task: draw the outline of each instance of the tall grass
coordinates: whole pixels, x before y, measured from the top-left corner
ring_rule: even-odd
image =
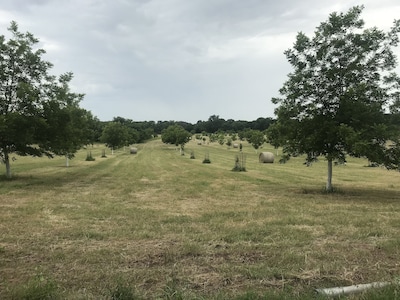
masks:
[[[196,159],[181,155],[173,148],[155,140],[139,146],[137,155],[129,155],[129,148],[101,158],[104,147],[99,145],[80,151],[66,169],[64,159],[18,157],[12,166],[14,180],[0,179],[0,298],[17,298],[21,290],[34,292],[28,285],[39,269],[51,279],[44,289],[67,299],[89,299],[125,297],[140,299],[290,299],[315,298],[314,288],[382,281],[393,281],[400,275],[399,257],[400,173],[379,168],[366,168],[367,160],[350,158],[346,166],[334,166],[333,182],[337,191],[327,195],[323,190],[326,178],[326,165],[323,160],[308,167],[303,165],[302,157],[295,158],[286,164],[259,164],[256,151],[244,142],[242,147],[246,157],[246,172],[232,172],[238,150],[216,144],[198,145],[193,141],[186,146],[185,152],[196,152]],[[398,288],[383,290],[388,296],[398,293]],[[202,159],[208,153],[212,164],[203,164]],[[89,150],[96,161],[85,161]],[[262,151],[276,151],[268,144]]]

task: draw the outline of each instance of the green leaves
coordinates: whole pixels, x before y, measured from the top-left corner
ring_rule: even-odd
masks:
[[[52,64],[42,59],[42,55],[46,52],[42,49],[36,49],[38,41],[30,32],[24,33],[19,32],[17,23],[13,21],[8,29],[12,37],[7,41],[4,36],[0,36],[0,155],[6,164],[7,176],[11,177],[9,161],[8,160],[9,154],[14,152],[21,155],[43,156],[66,155],[71,156],[84,144],[88,143],[88,112],[83,109],[79,108],[79,103],[83,98],[83,94],[75,94],[70,91],[69,84],[72,79],[72,73],[62,74],[57,80],[55,76],[48,74]]]
[[[247,134],[247,139],[249,143],[253,146],[253,148],[257,150],[259,147],[263,145],[265,141],[265,137],[263,132],[256,130],[249,130],[249,131]]]
[[[103,130],[100,140],[106,144],[106,146],[113,149],[129,145],[135,141],[135,134],[134,130],[121,123],[117,122],[109,122]]]
[[[399,40],[400,22],[396,20],[392,29],[387,33],[376,28],[363,29],[364,22],[360,17],[363,7],[357,6],[344,13],[332,13],[327,21],[318,26],[314,36],[310,38],[301,32],[297,36],[293,48],[284,52],[294,70],[288,75],[288,79],[280,90],[282,97],[272,99],[272,103],[280,105],[276,110],[277,122],[269,131],[269,138],[273,144],[283,146],[286,156],[301,154],[322,155],[329,159],[344,159],[345,155],[364,156],[376,162],[384,163],[393,159],[388,159],[386,152],[390,150],[392,158],[396,155],[395,147],[390,149],[385,145],[385,141],[398,141],[398,137],[387,123],[388,119],[384,115],[389,109],[392,114],[400,114],[400,79],[393,71],[397,64],[392,47],[397,45]]]
[[[163,130],[161,135],[162,141],[163,143],[172,144],[178,146],[180,145],[183,150],[184,145],[190,140],[191,136],[192,135],[181,126],[179,125],[172,125],[165,129]]]

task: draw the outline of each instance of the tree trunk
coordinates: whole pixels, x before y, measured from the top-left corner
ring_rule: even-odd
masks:
[[[332,160],[330,157],[328,160],[328,172],[327,177],[326,190],[327,192],[331,192],[333,190],[332,183]]]
[[[66,157],[66,167],[69,167],[69,159],[67,154]]]
[[[12,178],[11,169],[9,158],[9,156],[7,152],[5,152],[4,155],[4,160],[6,168],[6,176],[9,180],[10,179]]]

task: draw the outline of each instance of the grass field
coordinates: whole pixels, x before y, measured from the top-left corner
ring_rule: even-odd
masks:
[[[96,161],[85,161],[87,150],[81,150],[66,169],[64,159],[18,157],[12,164],[13,180],[0,179],[0,299],[98,299],[307,299],[321,298],[314,293],[315,288],[398,280],[400,273],[400,172],[367,167],[367,160],[349,158],[346,166],[335,166],[332,174],[336,193],[324,194],[327,166],[323,159],[309,167],[302,165],[303,158],[295,158],[284,164],[260,164],[255,150],[245,142],[243,150],[246,156],[246,172],[232,172],[238,151],[218,144],[198,145],[193,140],[187,144],[185,157],[172,147],[155,140],[139,146],[136,156],[122,150],[101,159],[102,145],[96,145],[90,149]],[[400,297],[400,288],[393,286],[385,290],[349,297],[356,299],[380,299],[383,295],[389,299]],[[201,163],[208,153],[211,164]],[[262,151],[276,151],[266,145]],[[196,159],[189,159],[191,150]]]

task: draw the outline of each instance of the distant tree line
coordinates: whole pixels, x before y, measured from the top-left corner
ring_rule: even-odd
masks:
[[[226,120],[214,114],[205,121],[198,120],[195,124],[179,121],[135,121],[117,116],[111,121],[103,122],[79,106],[85,95],[71,92],[70,84],[74,74],[68,72],[55,77],[50,71],[53,65],[42,58],[46,51],[37,47],[39,41],[30,33],[21,33],[16,22],[12,22],[9,28],[10,38],[0,35],[0,162],[5,164],[7,178],[11,178],[11,167],[12,155],[49,156],[62,155],[69,159],[84,145],[101,142],[112,149],[136,143],[141,143],[160,135],[163,142],[181,147],[182,153],[185,144],[193,134],[202,141],[216,142],[230,146],[235,139],[246,140],[257,150],[266,141],[276,148],[281,147],[283,155],[281,161],[285,162],[292,156],[305,155],[307,166],[323,156],[328,164],[326,191],[333,192],[332,177],[332,167],[335,163],[344,162],[347,156],[367,158],[371,163],[400,171],[400,77],[397,73],[397,59],[393,49],[400,43],[400,20],[395,21],[392,28],[387,32],[374,28],[364,29],[364,22],[360,17],[364,6],[355,6],[346,13],[332,13],[327,21],[320,24],[311,38],[299,32],[292,48],[284,52],[293,69],[280,90],[280,97],[274,99],[276,119],[259,117],[256,121]]]
[[[103,122],[98,120],[93,126],[95,141],[100,142],[104,141],[105,137],[103,133],[106,127],[115,126],[109,124],[117,123],[128,129],[130,137],[126,139],[129,140],[129,144],[136,143],[141,143],[152,138],[153,136],[162,134],[168,127],[178,125],[187,131],[193,134],[197,134],[202,133],[207,134],[211,134],[219,132],[230,133],[238,133],[242,136],[249,130],[265,131],[270,125],[274,123],[274,119],[261,117],[254,121],[244,121],[242,120],[236,121],[232,119],[225,120],[217,115],[211,115],[207,121],[198,121],[194,124],[182,121],[133,121],[133,120],[121,117],[114,117],[112,121]]]

